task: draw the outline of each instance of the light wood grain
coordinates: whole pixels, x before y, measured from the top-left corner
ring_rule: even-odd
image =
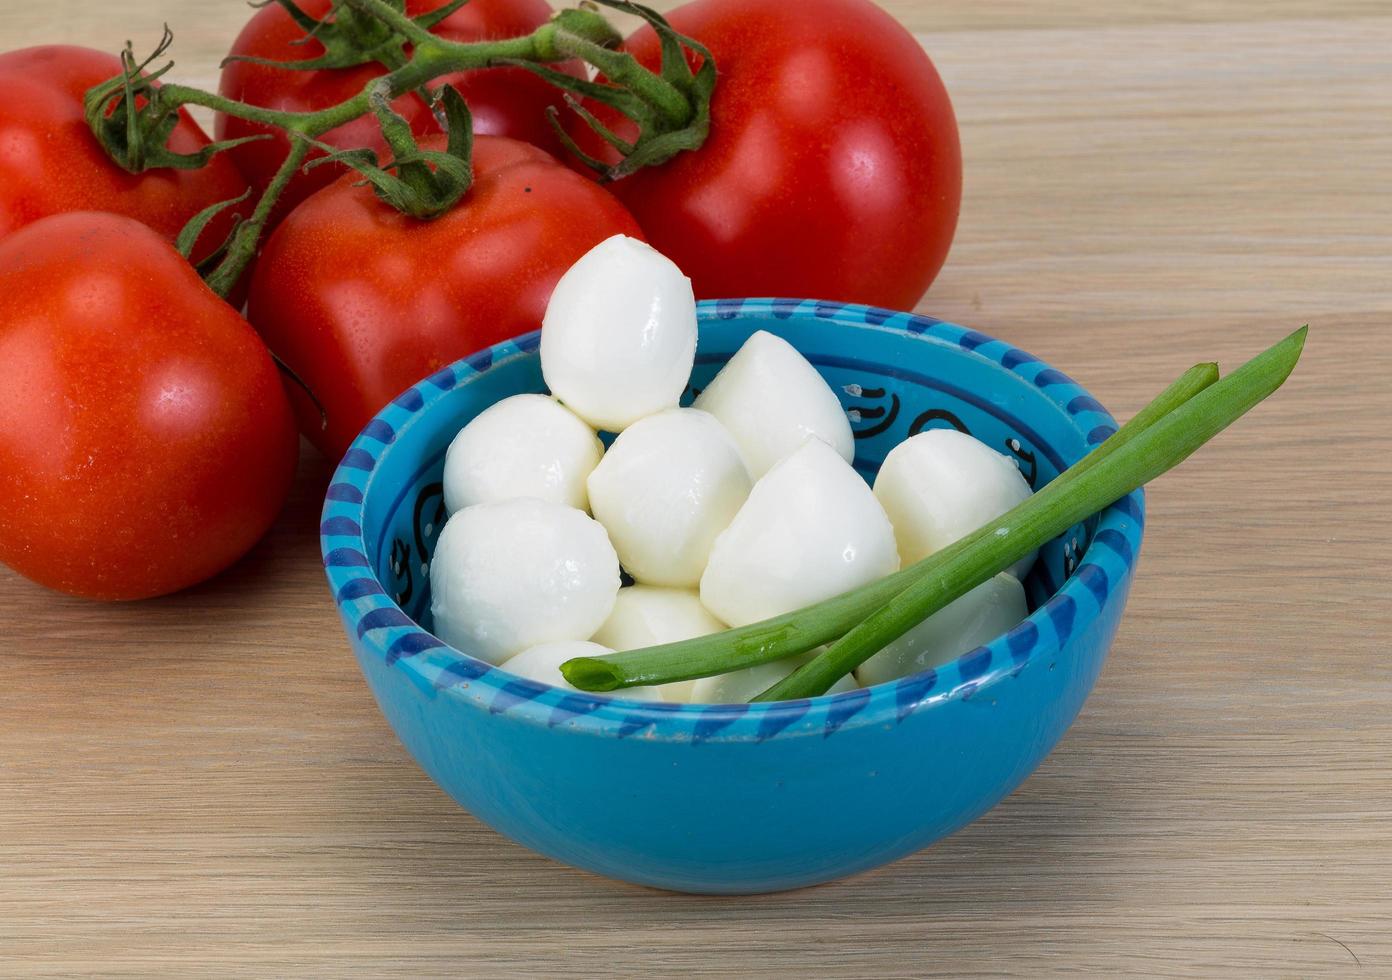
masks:
[[[1387,565],[1392,537],[1392,19],[1384,2],[970,3],[897,0],[887,5],[924,36],[961,114],[968,186],[960,234],[948,266],[921,309],[1009,338],[1068,371],[1122,416],[1200,355],[1231,363],[1305,321],[1313,326],[1306,359],[1284,393],[1154,488],[1141,575],[1113,654],[1087,708],[1058,749],[1014,796],[957,837],[879,872],[802,893],[747,899],[702,899],[647,892],[563,868],[504,841],[448,801],[409,761],[375,710],[340,634],[318,566],[313,530],[326,464],[311,457],[287,514],[270,538],[233,572],[182,597],[114,608],[56,597],[0,571],[0,972],[16,975],[186,973],[280,975],[402,972],[489,976],[630,974],[1049,975],[1075,970],[1189,976],[1392,975],[1392,628]],[[184,77],[206,80],[244,10],[230,0],[2,0],[0,48],[60,39],[109,47],[127,35],[151,40],[163,18],[175,25]]]

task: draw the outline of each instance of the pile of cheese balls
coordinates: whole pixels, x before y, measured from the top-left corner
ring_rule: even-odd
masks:
[[[697,342],[697,315],[690,282],[672,262],[644,243],[619,235],[596,246],[560,279],[545,315],[539,356],[550,395],[522,394],[499,401],[468,423],[449,446],[443,478],[447,521],[430,567],[435,633],[445,642],[517,675],[568,689],[558,667],[567,660],[685,640],[787,613],[874,581],[932,553],[1016,505],[1032,492],[1012,459],[955,430],[926,430],[894,448],[870,488],[851,465],[855,442],[841,402],[813,366],[786,341],[762,330],[751,336],[689,408],[677,407],[690,379]],[[1019,578],[1028,561],[973,590],[867,661],[831,693],[894,679],[944,662],[1009,629],[1027,615]],[[622,691],[624,698],[697,703],[745,702],[795,670],[810,654],[705,679]],[[597,431],[617,434],[606,452]],[[621,567],[636,584],[621,587]]]

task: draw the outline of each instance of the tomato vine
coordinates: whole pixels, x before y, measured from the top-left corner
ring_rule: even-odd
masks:
[[[176,154],[165,145],[185,106],[197,106],[285,131],[291,138],[289,152],[248,218],[238,222],[216,260],[202,270],[206,281],[219,295],[228,296],[255,255],[278,198],[300,168],[334,161],[360,171],[381,198],[405,214],[427,221],[449,210],[468,190],[471,177],[471,119],[462,97],[448,85],[431,92],[431,81],[461,71],[504,65],[526,67],[566,91],[567,102],[620,154],[620,162],[610,167],[582,154],[583,159],[612,179],[701,147],[709,131],[709,107],[715,84],[715,61],[699,43],[674,31],[656,10],[625,0],[596,0],[559,12],[532,33],[514,38],[469,43],[446,40],[430,32],[440,13],[414,18],[405,15],[403,0],[337,0],[325,21],[296,17],[309,36],[326,39],[325,56],[278,64],[291,71],[378,61],[392,69],[343,102],[317,111],[291,112],[255,106],[187,85],[161,82],[173,62],[148,70],[166,54],[173,40],[168,30],[152,55],[138,62],[129,44],[122,57],[123,73],[88,91],[85,102],[88,125],[113,161],[132,174],[159,168],[198,169],[217,153],[261,136],[215,142],[196,154]],[[381,162],[371,150],[341,150],[306,164],[322,135],[368,114],[376,117],[394,159]],[[594,4],[644,18],[662,37],[664,60],[655,72],[619,49],[621,37]],[[391,100],[414,91],[425,91],[451,136],[444,150],[421,150],[406,123],[391,109]],[[613,107],[638,125],[638,136],[622,141],[580,106],[579,96]],[[578,58],[602,74],[604,81],[575,78],[547,65]],[[568,146],[579,151],[553,113],[551,122]],[[700,57],[699,69],[689,67],[687,50]],[[278,0],[294,17],[298,11],[292,0]]]

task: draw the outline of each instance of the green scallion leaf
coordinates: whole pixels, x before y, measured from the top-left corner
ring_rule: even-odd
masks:
[[[1144,430],[1098,462],[1072,467],[1073,480],[1056,480],[1001,517],[918,563],[914,582],[822,653],[754,700],[769,701],[809,697],[824,693],[832,684],[943,607],[1082,520],[1171,469],[1276,390],[1293,369],[1303,349],[1307,328],[1303,328],[1152,422]]]

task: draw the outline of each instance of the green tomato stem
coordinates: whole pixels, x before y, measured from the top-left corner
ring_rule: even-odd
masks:
[[[253,217],[239,228],[220,263],[207,276],[210,285],[223,296],[238,281],[255,254],[268,218],[295,172],[306,160],[312,141],[373,111],[372,95],[385,92],[388,101],[413,91],[424,91],[428,83],[445,75],[507,63],[541,64],[580,57],[613,74],[615,86],[629,86],[634,97],[664,119],[690,120],[698,111],[684,95],[662,77],[639,66],[631,57],[611,51],[622,38],[597,10],[586,7],[560,11],[528,36],[471,43],[453,42],[431,34],[427,25],[416,21],[383,0],[341,0],[352,11],[377,20],[413,47],[409,58],[388,54],[390,72],[347,100],[318,111],[298,113],[255,106],[186,85],[166,84],[155,92],[148,87],[167,67],[143,80],[149,118],[142,121],[132,86],[144,67],[131,58],[124,76],[91,89],[87,117],[95,135],[119,165],[134,173],[159,165],[191,166],[200,162],[164,152],[153,159],[145,152],[148,135],[159,133],[166,119],[183,106],[193,105],[290,133],[293,150],[257,204]],[[110,104],[124,91],[127,116],[124,141],[107,132],[106,118]],[[152,58],[162,54],[170,41],[168,33]],[[212,146],[208,154],[234,144]]]
[[[435,40],[434,35],[402,12],[381,0],[343,0],[345,5],[363,13],[368,14],[394,31],[403,38],[413,44],[429,43]]]
[[[237,227],[228,246],[227,255],[206,277],[206,282],[213,291],[225,298],[231,293],[255,254],[262,235],[276,203],[296,172],[304,162],[312,145],[308,139],[291,137],[291,149],[257,204],[250,219]]]
[[[196,105],[231,116],[315,138],[371,112],[371,97],[374,87],[385,81],[390,100],[406,94],[443,75],[485,67],[497,59],[541,60],[538,51],[539,36],[555,32],[549,24],[530,35],[498,41],[464,44],[435,38],[418,48],[409,62],[380,79],[369,82],[361,92],[336,105],[312,112],[290,112],[249,105],[218,94],[179,84],[168,84],[161,88],[161,101],[168,106]],[[352,4],[368,3],[373,0],[346,0]]]
[[[559,33],[583,38],[596,45],[618,39],[612,27],[597,13],[583,9],[564,12],[529,35],[489,42],[460,43],[438,38],[380,0],[344,0],[350,7],[380,18],[415,44],[411,59],[382,78],[369,82],[360,93],[336,105],[315,112],[293,113],[252,106],[186,86],[168,85],[160,94],[172,104],[195,104],[244,119],[282,129],[291,134],[292,151],[258,202],[254,216],[240,228],[224,259],[208,276],[209,285],[225,298],[254,258],[269,217],[296,170],[305,162],[313,140],[372,111],[374,96],[388,101],[422,88],[437,77],[487,66],[500,60],[552,61],[571,57],[554,43]]]
[[[555,33],[554,40],[557,51],[595,66],[611,82],[635,94],[659,115],[668,128],[675,130],[687,126],[694,117],[696,109],[681,91],[665,79],[643,67],[629,53],[610,50],[582,36],[563,30]]]
[[[919,568],[912,584],[817,657],[757,697],[755,701],[774,701],[822,695],[839,679],[936,612],[1056,536],[1177,465],[1276,390],[1291,373],[1302,351],[1308,328],[1304,327],[1166,414],[1104,460],[1087,467],[1075,479],[1060,487],[1057,480],[990,524],[929,557]]]
[[[569,683],[583,690],[605,692],[633,686],[669,683],[714,675],[801,654],[839,638],[909,586],[932,559],[932,555],[907,569],[819,604],[741,628],[681,642],[614,654],[603,658],[574,658],[560,667]],[[1123,427],[1048,485],[1064,491],[1077,476],[1116,453],[1157,421],[1217,380],[1217,364],[1205,363],[1190,368]],[[1011,558],[1000,566],[1005,569],[1017,559]]]

